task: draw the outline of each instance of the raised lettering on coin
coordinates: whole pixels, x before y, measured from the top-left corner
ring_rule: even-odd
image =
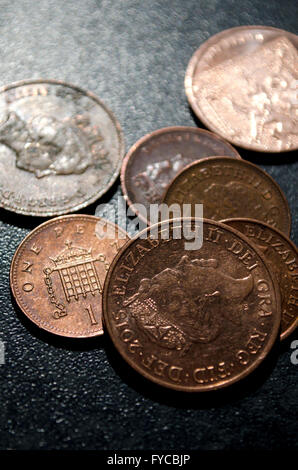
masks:
[[[278,286],[264,258],[242,234],[221,223],[203,219],[203,244],[200,249],[186,250],[186,239],[173,237],[176,229],[185,223],[193,232],[198,219],[177,219],[170,222],[169,239],[163,239],[161,235],[168,221],[153,226],[159,237],[153,243],[149,243],[149,229],[141,233],[122,248],[112,263],[104,286],[103,311],[106,328],[116,348],[130,365],[147,378],[161,385],[182,391],[200,391],[223,387],[236,381],[249,374],[268,354],[278,334],[280,323],[280,298]]]
[[[103,333],[102,322],[102,291],[107,269],[117,252],[116,246],[121,247],[129,237],[123,230],[111,223],[100,218],[87,215],[69,215],[49,220],[32,231],[23,241],[18,248],[12,261],[10,277],[12,291],[19,306],[28,317],[41,328],[61,336],[76,337],[92,337]],[[96,237],[96,226],[98,222],[105,222],[113,231],[113,239]],[[118,244],[110,243],[117,240]],[[36,260],[33,266],[32,258]]]

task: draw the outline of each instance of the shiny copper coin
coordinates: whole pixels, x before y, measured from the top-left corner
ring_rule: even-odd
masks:
[[[160,204],[164,190],[181,169],[194,161],[208,156],[223,155],[237,158],[241,158],[237,151],[228,143],[216,135],[205,130],[192,127],[177,126],[160,129],[145,136],[136,142],[129,151],[123,161],[121,172],[121,184],[124,195],[131,209],[143,220],[147,222],[150,204]],[[148,214],[142,214],[137,204],[143,204]]]
[[[51,216],[76,211],[92,203],[107,191],[118,177],[124,152],[123,135],[119,124],[113,115],[95,95],[78,87],[63,82],[52,80],[34,80],[15,83],[0,89],[0,206],[8,210],[31,216]]]
[[[259,365],[269,352],[279,332],[280,320],[280,300],[277,285],[263,257],[243,235],[226,225],[214,221],[206,220],[192,219],[187,218],[162,222],[151,226],[151,236],[148,228],[121,249],[111,265],[104,285],[103,304],[104,324],[116,348],[127,362],[142,375],[156,383],[177,390],[194,392],[221,388],[237,381],[246,376]],[[195,243],[202,234],[203,242],[200,249]]]
[[[117,226],[103,219],[87,215],[70,215],[50,220],[37,227],[25,238],[18,248],[12,261],[10,276],[11,288],[15,298],[20,308],[37,326],[57,335],[82,338],[95,336],[103,333],[101,300],[103,284],[107,271],[112,260],[119,249],[129,238],[127,234]]]
[[[210,129],[237,146],[263,152],[280,152],[298,149],[297,86],[298,35],[279,29],[265,26],[242,26],[223,31],[207,40],[193,55],[187,68],[185,80],[185,88],[189,103],[200,120]]]
[[[166,190],[163,200],[167,205],[177,204],[181,207],[185,204],[191,204],[192,209],[198,204],[203,204],[203,213],[204,217],[215,220],[221,220],[226,218],[245,217],[257,219],[274,226],[288,235],[291,227],[291,219],[290,210],[286,198],[277,183],[261,168],[249,162],[225,157],[210,157],[193,163],[179,173]]]
[[[294,331],[298,324],[298,253],[297,248],[292,241],[281,232],[268,225],[255,220],[245,219],[228,219],[221,221],[224,223],[243,233],[247,238],[259,248],[264,255],[272,273],[276,276],[280,290],[281,296],[281,331],[280,335],[281,339],[285,339]]]

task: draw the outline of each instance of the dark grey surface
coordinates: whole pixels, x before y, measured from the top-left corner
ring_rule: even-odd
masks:
[[[5,365],[0,365],[0,449],[7,449],[225,449],[265,449],[294,448],[298,442],[295,410],[297,403],[297,367],[290,362],[290,343],[298,337],[296,333],[282,344],[278,344],[263,365],[247,379],[235,386],[215,393],[191,396],[167,391],[148,383],[131,370],[118,356],[107,337],[85,341],[63,340],[39,331],[25,319],[12,300],[9,287],[9,268],[14,251],[27,232],[39,224],[41,220],[14,215],[2,210],[0,214],[1,245],[0,296],[0,338],[6,345]],[[132,0],[78,1],[65,2],[57,1],[2,0],[0,20],[0,81],[3,85],[13,81],[32,78],[53,78],[68,81],[94,92],[113,110],[123,127],[127,149],[144,134],[161,127],[172,125],[200,125],[188,107],[183,84],[186,66],[194,50],[211,35],[229,27],[248,24],[262,24],[283,28],[297,34],[297,3],[293,0],[258,1],[210,0],[206,1],[190,0],[136,1]],[[255,154],[241,151],[242,156],[266,169],[282,187],[289,202],[293,218],[292,238],[297,242],[298,227],[297,188],[297,158],[294,154],[272,155]],[[118,182],[100,203],[107,203],[120,193]],[[95,214],[96,203],[84,212]],[[109,208],[97,211],[109,216]]]

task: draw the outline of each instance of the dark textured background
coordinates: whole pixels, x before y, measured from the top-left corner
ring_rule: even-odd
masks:
[[[166,449],[170,450],[213,449],[271,449],[296,447],[297,437],[295,409],[297,403],[297,367],[290,362],[290,342],[297,338],[297,333],[283,343],[277,345],[263,365],[249,377],[235,386],[215,393],[191,396],[172,392],[147,383],[122,362],[106,336],[88,341],[63,340],[37,330],[19,311],[11,297],[8,278],[11,259],[16,248],[28,231],[39,224],[42,220],[14,215],[2,210],[0,214],[1,245],[0,262],[0,338],[6,345],[6,365],[0,365],[0,449]],[[13,81],[32,78],[53,78],[68,81],[95,92],[114,112],[123,127],[127,149],[141,136],[160,127],[172,125],[200,125],[188,107],[183,84],[185,69],[194,50],[210,36],[226,28],[248,24],[263,24],[278,27],[297,33],[297,2],[293,0],[205,0],[152,0],[148,1],[118,0],[50,1],[0,0],[0,81],[3,85]],[[244,157],[266,169],[282,187],[289,201],[293,218],[292,238],[297,242],[298,227],[296,198],[297,180],[297,158],[294,154],[264,155],[240,151]],[[120,191],[118,182],[101,202],[109,202]],[[96,203],[84,212],[95,214]],[[97,211],[109,216],[109,208]]]

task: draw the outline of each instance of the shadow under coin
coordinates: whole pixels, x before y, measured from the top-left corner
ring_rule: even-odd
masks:
[[[233,384],[214,391],[197,392],[189,393],[191,392],[176,391],[169,388],[163,387],[148,380],[129,366],[118,352],[107,334],[102,338],[108,360],[115,371],[126,384],[145,397],[149,399],[171,407],[186,409],[207,409],[221,406],[238,400],[256,392],[266,381],[270,376],[275,368],[279,352],[279,341],[277,341],[264,361],[248,376]]]
[[[284,165],[290,165],[294,164],[298,161],[298,157],[297,152],[291,151],[289,152],[273,153],[257,152],[248,150],[235,146],[236,149],[239,153],[243,159],[247,160],[256,165],[277,165],[275,166]]]
[[[0,219],[3,223],[23,229],[33,230],[35,228],[39,225],[49,219],[42,217],[36,217],[25,215],[18,214],[1,208],[0,211]]]

